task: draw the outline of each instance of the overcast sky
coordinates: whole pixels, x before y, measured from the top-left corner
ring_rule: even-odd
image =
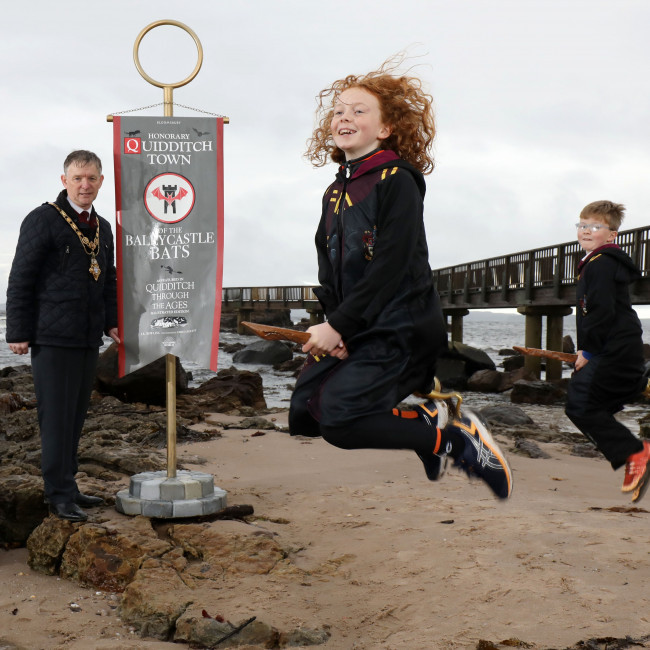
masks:
[[[405,48],[434,100],[437,120],[436,169],[428,178],[425,211],[431,266],[436,268],[572,240],[580,208],[594,200],[607,198],[627,205],[626,229],[648,225],[650,210],[650,81],[645,70],[650,59],[650,2],[644,0],[361,0],[350,1],[268,0],[211,1],[114,0],[110,3],[39,0],[12,2],[3,7],[3,37],[0,43],[2,146],[0,182],[5,202],[0,221],[0,302],[4,302],[6,283],[21,220],[32,208],[58,196],[62,159],[74,148],[93,149],[104,161],[105,181],[95,207],[114,224],[112,129],[105,115],[162,102],[162,90],[145,82],[133,63],[133,45],[140,30],[158,19],[181,20],[196,32],[204,49],[204,65],[195,80],[174,92],[175,103],[230,117],[225,130],[225,217],[224,286],[285,285],[317,282],[313,238],[320,211],[320,196],[334,175],[335,165],[315,170],[301,157],[313,127],[316,93],[336,78],[375,69],[387,58]],[[190,36],[175,27],[160,27],[146,34],[139,52],[144,69],[153,77],[170,83],[187,77],[196,64],[196,49]],[[162,105],[133,115],[162,115]],[[202,115],[177,105],[175,115]]]

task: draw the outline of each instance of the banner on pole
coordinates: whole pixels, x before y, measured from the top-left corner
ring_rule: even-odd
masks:
[[[117,259],[119,327],[122,343],[119,348],[119,376],[127,374],[167,354],[172,354],[202,367],[216,370],[221,306],[223,243],[223,118],[155,117],[133,117],[115,116],[113,120],[114,158],[116,195],[116,253]]]

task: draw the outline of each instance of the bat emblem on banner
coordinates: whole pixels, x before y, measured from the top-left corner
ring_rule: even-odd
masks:
[[[165,186],[162,186],[163,191],[161,191],[161,188],[154,188],[152,191],[153,196],[161,200],[165,201],[169,204],[172,204],[174,201],[183,199],[188,193],[184,187],[180,189],[177,194],[173,194],[167,190]],[[176,187],[173,188],[175,191]]]

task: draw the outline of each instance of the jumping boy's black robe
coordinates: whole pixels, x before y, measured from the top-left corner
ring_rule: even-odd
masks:
[[[319,435],[317,422],[329,426],[345,425],[363,416],[389,410],[412,392],[429,390],[433,381],[436,359],[446,347],[447,335],[439,299],[433,285],[423,221],[424,178],[421,173],[390,151],[378,151],[363,160],[341,166],[335,181],[325,192],[321,219],[316,236],[320,286],[316,291],[331,326],[341,334],[350,355],[343,362],[329,356],[316,363],[311,357],[299,378],[291,400],[290,427],[292,434]]]
[[[581,262],[576,290],[577,300],[576,319],[578,348],[590,360],[582,369],[573,373],[569,387],[566,413],[581,431],[594,441],[615,468],[624,464],[629,456],[641,449],[641,442],[625,427],[614,419],[612,414],[620,410],[626,402],[639,395],[644,385],[644,367],[642,329],[638,316],[632,307],[629,292],[629,284],[640,277],[640,273],[629,256],[616,245],[606,245],[593,252]]]

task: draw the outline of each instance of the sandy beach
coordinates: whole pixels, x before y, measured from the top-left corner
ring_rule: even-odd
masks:
[[[277,626],[329,627],[331,638],[324,647],[339,650],[395,650],[476,648],[481,640],[495,643],[517,639],[534,648],[567,648],[585,640],[604,637],[641,639],[650,635],[649,552],[650,497],[636,505],[620,492],[621,472],[614,473],[603,459],[571,456],[567,447],[553,442],[540,445],[552,458],[536,460],[509,452],[514,475],[514,494],[506,503],[495,500],[485,486],[452,469],[437,484],[427,481],[420,461],[409,451],[341,451],[318,439],[291,438],[284,432],[225,429],[220,439],[178,447],[180,461],[192,454],[205,458],[205,464],[185,466],[214,474],[215,484],[228,492],[228,505],[251,504],[256,511],[249,524],[270,532],[289,553],[290,560],[310,577],[293,583],[274,575],[228,579],[220,591],[196,592],[196,601],[210,613],[235,621],[255,616]],[[170,649],[190,646],[144,639],[121,623],[114,610],[120,597],[33,572],[27,565],[27,549],[0,551],[0,649]],[[227,422],[233,416],[215,415],[208,418],[211,425]],[[513,449],[513,441],[500,435],[496,437],[506,451]],[[286,423],[286,413],[277,414],[278,424]],[[650,647],[646,640],[633,647]]]

